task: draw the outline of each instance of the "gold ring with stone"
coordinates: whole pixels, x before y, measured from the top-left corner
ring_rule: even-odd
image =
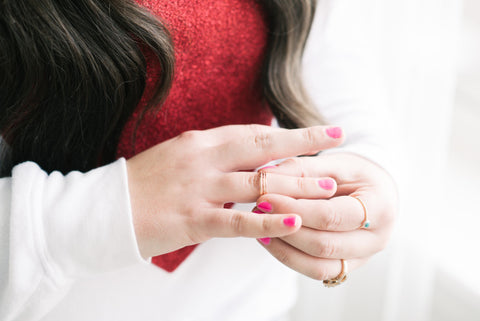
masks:
[[[332,279],[324,280],[323,279],[323,284],[327,287],[334,287],[339,285],[346,281],[347,277],[348,269],[347,261],[343,259],[341,259],[341,265],[342,265],[340,274],[336,277]]]
[[[365,228],[365,229],[369,228],[371,224],[369,220],[368,219],[368,214],[367,209],[365,205],[362,200],[358,197],[354,196],[350,196],[352,197],[360,202],[361,205],[363,209],[364,213],[364,218],[359,228]]]

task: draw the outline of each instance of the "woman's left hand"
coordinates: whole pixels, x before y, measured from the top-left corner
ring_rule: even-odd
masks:
[[[327,280],[337,277],[342,270],[341,258],[347,261],[349,271],[361,265],[376,253],[384,249],[391,233],[397,209],[397,193],[395,184],[387,172],[372,162],[354,154],[339,153],[307,157],[299,157],[287,160],[275,167],[271,167],[261,170],[267,173],[266,177],[268,193],[268,173],[280,174],[301,177],[312,177],[319,178],[319,184],[326,189],[336,189],[334,196],[329,199],[298,199],[276,194],[265,194],[258,199],[257,208],[268,213],[279,214],[299,214],[302,218],[303,226],[295,233],[281,238],[265,239],[259,240],[271,254],[287,266],[305,275],[318,280]],[[366,207],[369,226],[365,228],[365,214],[362,202]],[[336,183],[327,178],[332,178]]]

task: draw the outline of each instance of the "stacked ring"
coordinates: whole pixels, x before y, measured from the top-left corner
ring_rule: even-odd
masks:
[[[343,259],[341,259],[341,264],[342,266],[340,274],[336,277],[332,279],[324,280],[323,281],[324,286],[329,287],[334,287],[339,285],[346,281],[347,277],[348,269],[347,261]]]
[[[360,202],[361,205],[363,209],[364,213],[364,218],[359,228],[369,228],[371,224],[369,220],[368,221],[367,209],[365,205],[361,199],[355,196],[350,196],[352,197]]]
[[[267,194],[267,177],[265,172],[261,171],[260,173],[259,171],[259,179],[260,191],[260,195],[264,195]]]

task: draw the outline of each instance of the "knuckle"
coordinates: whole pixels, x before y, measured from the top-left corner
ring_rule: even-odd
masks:
[[[283,162],[283,164],[292,168],[295,168],[297,173],[297,176],[303,178],[308,176],[305,170],[304,158],[296,157],[294,158],[290,158]]]
[[[272,141],[272,137],[271,134],[265,133],[262,132],[253,136],[253,143],[255,148],[260,149],[262,150],[267,149],[271,146]]]
[[[301,177],[299,177],[295,179],[296,181],[296,185],[298,190],[303,193],[306,192],[306,188],[307,190],[305,179]]]
[[[309,128],[305,128],[302,132],[303,137],[307,145],[308,146],[312,148],[312,151],[316,151],[315,148],[316,147],[318,146],[318,141],[317,136],[318,138],[317,132],[315,127],[311,127]]]
[[[215,185],[215,190],[226,188],[230,189],[234,188],[239,184],[247,184],[243,181],[245,181],[245,179],[243,179],[239,182],[234,175],[222,174],[214,181]],[[244,187],[243,185],[239,187]]]
[[[342,224],[342,216],[337,212],[332,204],[328,202],[325,202],[325,205],[323,210],[324,214],[323,219],[322,229],[329,230],[335,230],[339,228]]]
[[[207,240],[212,237],[214,236],[207,231],[201,230],[197,228],[199,226],[198,219],[196,219],[194,215],[193,217],[189,217],[185,219],[185,226],[189,227],[185,230],[186,237],[187,235],[187,240],[189,244],[195,244],[203,242]]]
[[[288,253],[285,249],[281,249],[276,253],[275,254],[276,259],[285,265],[288,266],[290,266],[291,262],[291,259]]]
[[[240,213],[236,212],[232,214],[230,218],[230,225],[235,234],[239,235],[243,235],[244,229],[244,225],[245,219],[243,215]]]
[[[178,137],[179,139],[186,142],[195,144],[201,141],[201,131],[197,130],[192,130],[181,133]]]
[[[215,215],[192,215],[188,218],[188,222],[192,229],[196,229],[205,230],[208,237],[214,237],[212,231],[218,230],[225,222],[221,216]]]
[[[269,235],[267,234],[272,231],[273,227],[273,225],[269,217],[264,215],[263,217],[262,215],[262,233],[265,233],[265,235]]]
[[[316,255],[317,257],[328,258],[336,257],[338,252],[338,245],[332,240],[319,240],[317,245],[316,248]]]
[[[317,266],[316,267],[313,271],[311,277],[316,280],[320,281],[329,279],[329,273],[328,268],[323,264],[321,264]]]
[[[187,206],[183,211],[183,217],[189,221],[187,222],[191,222],[191,224],[197,224],[199,220],[199,215],[195,215],[196,213],[195,209],[189,206]]]
[[[247,124],[247,129],[251,131],[253,133],[257,135],[263,132],[264,130],[261,125],[255,124]]]
[[[246,189],[247,190],[254,189],[259,187],[259,176],[256,174],[249,174],[251,175],[247,175],[244,177],[242,187]]]

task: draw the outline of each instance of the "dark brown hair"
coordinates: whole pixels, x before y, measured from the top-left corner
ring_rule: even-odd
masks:
[[[64,173],[73,170],[85,171],[114,160],[117,143],[123,126],[139,102],[145,89],[146,75],[146,63],[141,47],[150,50],[160,62],[161,70],[154,92],[144,110],[160,106],[168,94],[174,71],[174,51],[169,32],[159,20],[132,0],[0,0],[0,132],[9,145],[11,163],[8,168],[27,160],[35,161],[46,171],[58,170]],[[281,125],[291,128],[317,123],[321,120],[305,94],[301,80],[301,59],[315,10],[315,0],[262,0],[269,23],[268,48],[262,73],[265,96]]]

